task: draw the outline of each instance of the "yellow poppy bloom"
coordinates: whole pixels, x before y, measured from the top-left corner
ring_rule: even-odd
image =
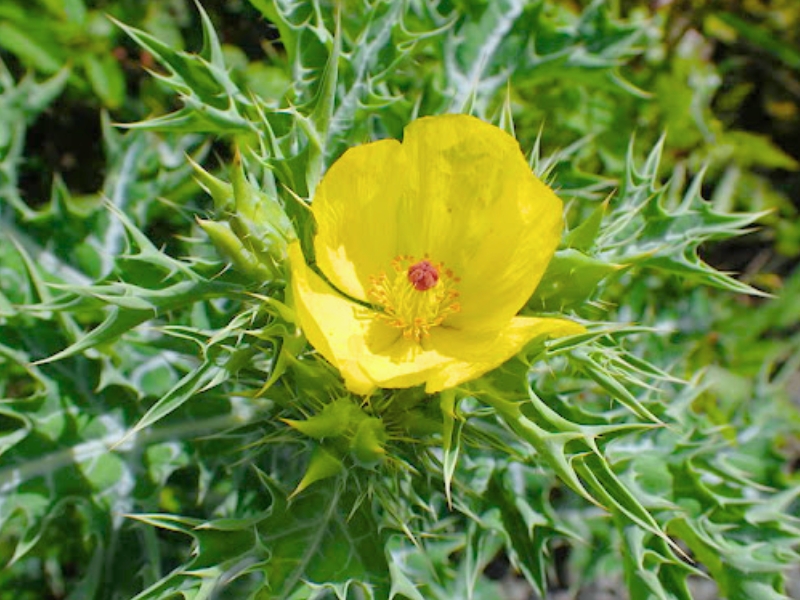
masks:
[[[563,319],[516,316],[535,289],[555,251],[562,231],[562,203],[552,190],[533,174],[514,138],[496,127],[465,114],[421,118],[406,127],[403,141],[383,140],[349,149],[326,173],[314,195],[312,210],[318,227],[314,243],[317,266],[327,281],[307,266],[298,242],[289,247],[293,295],[299,323],[310,343],[341,372],[350,392],[367,395],[377,387],[400,388],[424,384],[430,394],[475,378],[505,362],[535,337],[578,334],[584,327]]]

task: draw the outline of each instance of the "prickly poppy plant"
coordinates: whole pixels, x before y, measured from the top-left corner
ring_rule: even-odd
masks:
[[[787,253],[799,239],[791,205],[763,174],[798,169],[797,162],[765,138],[728,128],[714,111],[745,96],[738,88],[712,104],[720,78],[707,44],[714,31],[766,41],[741,19],[703,13],[703,24],[683,35],[682,3],[622,9],[617,4],[514,0],[311,2],[270,0],[230,3],[209,13],[196,4],[104,2],[102,14],[83,1],[38,3],[6,0],[0,30],[0,600],[82,599],[423,600],[591,597],[600,581],[632,600],[691,600],[708,590],[730,600],[784,600],[794,596],[792,567],[800,562],[798,457],[800,417],[791,396],[797,377],[800,276],[759,271],[755,258],[739,278],[720,257],[739,254],[717,244],[751,231],[761,256],[774,243]],[[87,112],[95,118],[75,131],[59,130]],[[772,46],[770,56],[792,58],[786,47]]]
[[[540,280],[558,244],[562,228],[562,202],[531,171],[516,141],[506,133],[471,116],[450,115],[423,118],[406,127],[403,143],[387,139],[348,150],[325,175],[315,193],[312,208],[317,226],[314,247],[317,264],[331,285],[308,268],[297,245],[290,250],[294,297],[300,323],[311,344],[342,371],[349,390],[366,395],[377,387],[398,388],[424,384],[428,394],[471,380],[516,355],[532,338],[582,332],[583,327],[558,318],[516,317]]]

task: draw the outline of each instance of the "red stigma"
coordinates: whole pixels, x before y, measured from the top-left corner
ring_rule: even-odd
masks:
[[[429,260],[423,260],[411,266],[410,266],[407,273],[408,279],[417,291],[425,291],[434,287],[437,283],[439,279],[439,274],[435,266]]]

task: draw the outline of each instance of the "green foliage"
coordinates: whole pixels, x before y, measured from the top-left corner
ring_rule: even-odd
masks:
[[[69,84],[75,91],[93,98],[108,109],[121,109],[126,101],[126,71],[127,53],[120,43],[122,37],[107,17],[108,10],[120,17],[151,22],[162,20],[161,28],[166,30],[173,19],[167,7],[154,6],[146,10],[126,2],[118,2],[109,7],[97,6],[83,0],[68,0],[62,3],[49,0],[11,0],[0,7],[0,48],[10,54],[26,68],[47,75],[52,75],[66,69],[70,69]]]
[[[165,92],[176,95],[169,112],[126,125],[124,133],[103,117],[104,180],[96,193],[80,196],[55,177],[49,199],[27,199],[20,176],[26,131],[66,88],[86,86],[109,108],[124,102],[87,53],[66,69],[59,36],[79,35],[95,12],[79,2],[37,4],[46,25],[33,30],[11,2],[0,44],[40,74],[21,77],[0,69],[0,569],[0,599],[68,598],[376,598],[502,598],[502,588],[483,573],[502,554],[542,597],[569,571],[573,589],[609,573],[624,580],[632,599],[691,599],[691,581],[705,573],[728,599],[787,598],[782,572],[799,561],[798,476],[786,466],[800,426],[788,385],[799,369],[795,273],[775,299],[701,259],[712,244],[747,233],[767,208],[786,202],[770,192],[773,204],[744,203],[737,182],[756,182],[755,167],[797,168],[795,161],[766,140],[724,128],[710,113],[711,87],[691,89],[686,75],[714,68],[691,53],[655,64],[665,43],[658,15],[621,17],[599,0],[580,11],[546,1],[362,2],[252,0],[252,5],[278,30],[282,46],[263,67],[275,78],[267,96],[240,77],[209,16],[198,7],[204,46],[198,54],[182,49],[162,31],[117,11],[119,29],[103,30],[101,56],[121,30],[159,62],[153,76],[163,88],[130,104],[162,106]],[[296,323],[285,261],[287,244],[297,238],[308,247],[314,226],[307,205],[325,169],[348,147],[383,136],[401,137],[403,126],[418,115],[468,111],[517,133],[535,168],[568,203],[564,240],[525,313],[561,312],[588,325],[586,334],[546,343],[535,339],[521,355],[476,381],[430,397],[422,389],[384,390],[362,399],[347,392],[336,371],[309,347]],[[727,168],[709,141],[712,134],[728,146]],[[636,134],[641,123],[659,125]]]
[[[92,93],[108,108],[117,108],[123,103],[125,95],[125,80],[122,68],[112,52],[114,45],[116,33],[100,11],[88,9],[82,0],[76,0],[63,3],[51,2],[31,3],[15,2],[5,3],[0,11],[4,20],[0,25],[0,46],[12,53],[27,66],[45,74],[53,74],[65,68],[69,62],[73,62],[76,72],[72,79],[73,84],[81,88],[90,87]]]

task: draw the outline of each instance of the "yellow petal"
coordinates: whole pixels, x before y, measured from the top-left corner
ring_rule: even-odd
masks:
[[[551,190],[533,174],[516,140],[498,128],[466,115],[446,115],[419,119],[407,127],[402,148],[407,157],[409,190],[406,209],[399,223],[401,245],[406,253],[417,256],[426,252],[437,261],[441,260],[461,278],[460,293],[461,312],[449,317],[446,323],[450,328],[496,330],[517,313],[532,294],[557,246],[562,231],[562,202]]]
[[[425,384],[427,393],[433,393],[453,387],[478,377],[495,368],[515,355],[530,341],[538,337],[556,337],[576,334],[585,331],[584,327],[569,320],[549,318],[516,317],[505,328],[494,332],[469,332],[443,328],[435,328],[421,345],[401,337],[387,347],[379,350],[368,342],[361,347],[358,362],[365,375],[377,385],[384,388],[402,388]]]
[[[348,149],[329,169],[314,194],[312,209],[318,228],[315,240],[315,252],[319,268],[337,288],[354,298],[367,301],[371,277],[386,269],[397,254],[397,207],[405,189],[406,169],[400,143],[395,140],[384,140]]]
[[[309,268],[305,262],[299,243],[295,242],[288,247],[292,274],[292,289],[297,317],[301,327],[311,345],[341,372],[347,387],[351,392],[362,395],[370,394],[377,386],[398,388],[422,385],[445,363],[452,359],[431,351],[424,351],[417,343],[403,337],[399,331],[374,318],[373,312],[345,298]]]
[[[341,372],[348,388],[355,393],[367,395],[376,387],[360,368],[355,358],[358,352],[353,346],[365,335],[365,319],[360,315],[365,309],[338,294],[323,280],[310,269],[305,262],[299,243],[295,242],[289,245],[289,255],[292,274],[292,292],[297,317],[304,334],[313,347]]]
[[[292,288],[297,318],[306,337],[313,347],[341,372],[349,391],[366,396],[377,387],[408,387],[424,384],[436,369],[449,359],[434,352],[423,351],[417,343],[402,337],[400,331],[389,326],[373,316],[374,312],[342,296],[307,266],[298,243],[292,243],[288,249],[292,271]]]
[[[328,171],[316,191],[312,206],[318,227],[315,245],[318,266],[336,288],[355,299],[368,302],[372,277],[391,270],[391,260],[402,255],[444,263],[459,279],[456,285],[461,311],[449,313],[420,343],[403,337],[401,331],[376,318],[374,310],[344,297],[307,267],[297,243],[290,250],[295,301],[299,320],[310,343],[341,372],[350,391],[367,394],[377,387],[406,387],[424,384],[430,393],[468,381],[503,363],[536,336],[563,335],[582,331],[582,327],[566,320],[514,317],[533,292],[557,246],[562,226],[562,205],[557,196],[532,173],[515,139],[495,127],[463,114],[419,119],[406,128],[403,143],[387,140],[350,149]]]
[[[429,256],[433,262],[444,262],[461,280],[459,287],[461,311],[448,317],[445,325],[459,329],[492,330],[502,326],[517,313],[532,294],[556,248],[562,229],[562,203],[552,191],[533,175],[515,139],[498,128],[466,115],[446,115],[419,119],[406,128],[403,144],[390,139],[350,149],[329,169],[318,188],[312,204],[318,227],[315,248],[319,267],[337,288],[357,299],[369,300],[370,277],[391,270],[390,261],[398,255]]]
[[[452,360],[443,365],[427,380],[426,391],[432,393],[447,389],[476,378],[497,367],[521,351],[526,344],[535,338],[542,337],[559,337],[581,333],[586,329],[581,325],[565,319],[551,318],[517,317],[511,320],[508,326],[498,332],[468,332],[439,328],[431,333],[430,343],[440,354],[452,357]]]
[[[565,319],[521,317],[512,318],[506,327],[496,332],[464,331],[441,327],[433,329],[429,338],[424,339],[422,345],[404,337],[375,317],[373,312],[343,297],[306,265],[299,244],[295,242],[288,247],[292,270],[292,287],[298,320],[309,342],[342,373],[347,388],[353,393],[367,395],[378,386],[386,388],[402,388],[425,384],[428,394],[455,386],[478,377],[501,364],[516,354],[532,339],[542,336],[552,337],[576,334],[585,330],[581,325]]]
[[[422,346],[415,342],[400,336],[391,344],[383,348],[367,342],[361,349],[359,363],[364,373],[377,385],[383,388],[405,388],[424,384],[432,378],[436,377],[436,373],[446,365],[451,359],[428,347]],[[376,328],[388,327],[380,323],[376,323]]]

